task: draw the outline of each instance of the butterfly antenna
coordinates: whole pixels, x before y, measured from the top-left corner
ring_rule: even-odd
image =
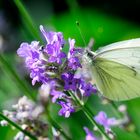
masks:
[[[87,48],[90,50],[92,50],[92,46],[94,45],[94,39],[92,38],[90,38]]]
[[[80,28],[80,25],[78,21],[76,21],[76,24],[81,37],[85,46],[87,46],[85,40],[85,39]]]

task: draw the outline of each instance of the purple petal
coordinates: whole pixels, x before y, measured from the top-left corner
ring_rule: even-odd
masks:
[[[60,116],[63,116],[67,118],[69,117],[71,113],[75,112],[75,110],[71,103],[67,102],[69,103],[63,101],[59,101],[58,104],[62,106],[60,107],[62,107],[58,113]]]
[[[26,57],[30,56],[30,52],[31,50],[28,43],[23,43],[19,46],[21,47],[17,50],[17,54],[21,57]]]
[[[91,131],[86,127],[84,127],[84,129],[86,133],[86,140],[96,140],[98,139],[94,136],[92,131]]]

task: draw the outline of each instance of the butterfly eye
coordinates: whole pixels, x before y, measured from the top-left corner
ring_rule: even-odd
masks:
[[[89,52],[86,54],[90,57],[93,57],[93,55]]]
[[[43,51],[44,47],[45,46],[41,46],[39,50],[39,51]]]
[[[94,54],[90,51],[88,49],[87,54],[87,55],[89,58],[93,58],[94,56]]]
[[[97,55],[96,54],[96,53],[87,48],[85,49],[85,53],[88,57],[92,58]]]

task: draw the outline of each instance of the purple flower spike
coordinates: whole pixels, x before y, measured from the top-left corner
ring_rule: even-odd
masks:
[[[109,127],[116,125],[116,119],[114,118],[108,118],[105,112],[101,111],[100,111],[97,116],[94,117],[96,118],[94,118],[97,123],[104,126],[105,129],[108,130],[111,128]]]
[[[63,116],[67,118],[69,117],[71,113],[75,112],[75,110],[71,103],[69,102],[59,101],[58,104],[60,104],[62,108],[60,109],[59,114],[61,116]]]
[[[77,94],[77,98],[78,98],[84,102],[86,97],[83,96],[90,96],[91,94],[96,92],[96,88],[89,83],[86,82],[87,79],[83,76],[82,71],[81,57],[82,57],[84,50],[85,49],[79,48],[75,48],[75,40],[69,38],[69,50],[68,54],[67,54],[62,51],[65,44],[64,37],[63,39],[63,34],[60,32],[47,32],[43,26],[41,24],[40,29],[40,30],[42,34],[45,38],[46,39],[46,43],[40,45],[38,41],[34,41],[30,44],[26,43],[22,43],[17,51],[18,55],[23,58],[24,58],[26,66],[30,72],[30,76],[32,80],[32,85],[35,85],[36,82],[40,82],[42,84],[46,86],[45,90],[48,89],[47,94],[42,95],[47,97],[48,95],[52,97],[52,102],[54,103],[58,103],[62,107],[59,112],[59,115],[67,117],[69,117],[71,113],[76,111],[77,110],[77,106],[75,103],[73,98],[71,98],[70,94],[66,94],[70,92]],[[81,70],[80,76],[75,76],[76,72]]]
[[[86,133],[86,139],[84,140],[96,140],[98,139],[94,136],[92,131],[91,131],[86,127],[84,127],[84,129]]]

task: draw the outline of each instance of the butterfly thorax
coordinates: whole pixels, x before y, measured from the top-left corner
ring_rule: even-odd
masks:
[[[78,72],[82,75],[83,75],[84,78],[85,76],[86,81],[91,82],[92,84],[96,84],[95,83],[93,72],[93,69],[92,71],[94,64],[93,58],[95,57],[94,52],[89,51],[85,50],[84,49],[83,55],[81,56],[82,70],[80,67],[80,70]]]
[[[86,49],[82,57],[82,62],[85,63],[92,64],[94,61],[94,57],[95,59],[96,53],[92,51],[91,51],[88,49]]]

